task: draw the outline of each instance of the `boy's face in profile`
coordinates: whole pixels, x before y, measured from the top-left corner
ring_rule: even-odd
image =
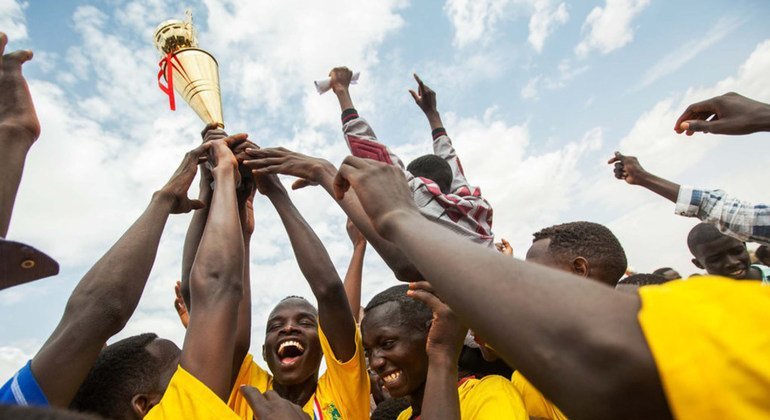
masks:
[[[695,258],[691,261],[698,267],[704,269],[710,274],[723,276],[739,280],[747,278],[750,266],[750,258],[747,250],[745,244],[734,238],[725,236],[718,239],[695,246]]]

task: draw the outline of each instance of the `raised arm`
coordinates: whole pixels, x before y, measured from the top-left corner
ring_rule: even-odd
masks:
[[[482,335],[510,365],[517,366],[530,381],[571,417],[594,418],[671,418],[653,358],[637,320],[640,303],[639,296],[620,293],[598,283],[577,281],[571,274],[510,258],[492,250],[473,245],[463,238],[424,218],[413,204],[402,173],[389,166],[348,156],[341,167],[335,181],[335,193],[340,197],[351,186],[356,190],[358,198],[380,234],[403,250],[431,283],[440,297],[475,331]],[[612,313],[612,317],[596,315]]]
[[[770,244],[770,207],[764,204],[755,204],[732,197],[720,190],[713,190],[697,189],[690,186],[682,186],[654,175],[643,169],[636,157],[623,155],[617,152],[613,158],[608,162],[615,165],[615,176],[619,179],[623,179],[629,184],[642,186],[676,204],[675,213],[687,217],[696,217],[702,221],[716,225],[722,232],[743,241],[749,241]]]
[[[270,200],[280,217],[286,229],[296,259],[303,275],[308,282],[318,303],[319,322],[337,359],[343,361],[349,361],[354,355],[356,350],[355,337],[356,327],[353,315],[347,300],[345,289],[323,244],[295,207],[276,175],[258,175],[257,180],[258,190]]]
[[[147,209],[102,258],[88,271],[78,284],[67,302],[64,314],[55,330],[33,359],[31,367],[34,375],[51,405],[59,407],[67,407],[93,364],[106,341],[124,327],[136,308],[154,262],[163,229],[170,213],[185,213],[195,208],[200,208],[203,204],[196,200],[189,200],[186,195],[197,169],[198,160],[206,150],[205,144],[188,153],[180,166],[166,185],[154,194]]]
[[[40,134],[40,126],[31,97],[28,86],[22,74],[22,64],[32,58],[32,51],[15,51],[5,55],[5,50],[8,40],[6,35],[0,31],[0,238],[4,238],[7,234],[14,204],[20,182],[27,153]]]
[[[321,185],[329,194],[333,196],[333,181],[337,171],[332,164],[325,160],[308,156],[279,147],[280,148],[248,149],[247,153],[253,158],[243,163],[259,173],[268,174],[281,174],[294,176],[301,178],[294,184],[309,185],[307,184]],[[342,199],[336,201],[346,214],[394,273],[399,280],[406,281],[414,281],[423,279],[421,275],[405,255],[396,247],[377,233],[354,194],[348,194]]]
[[[191,305],[189,322],[180,359],[180,365],[207,386],[225,402],[230,394],[238,308],[242,298],[243,267],[244,249],[235,187],[238,175],[236,158],[224,140],[213,140],[205,144],[210,145],[209,162],[213,166],[212,173],[215,184],[209,215],[191,271],[190,278]]]
[[[471,192],[474,188],[470,185],[465,177],[463,169],[459,159],[444,126],[437,108],[436,93],[421,80],[417,74],[413,74],[414,77],[418,84],[418,91],[410,90],[409,91],[418,107],[423,111],[430,125],[431,131],[434,154],[441,157],[447,161],[451,168],[453,173],[453,179],[451,187],[451,191],[456,191],[464,186],[470,190],[466,195],[471,195]]]
[[[434,316],[431,324],[426,343],[426,351],[428,355],[428,369],[422,403],[418,412],[413,406],[413,413],[425,420],[440,419],[461,419],[460,413],[459,398],[457,389],[458,371],[458,361],[467,329],[462,326],[450,308],[435,296],[429,283],[425,282],[410,283],[409,296],[426,304],[433,312]],[[501,418],[509,418],[501,413],[496,413]]]
[[[331,82],[331,88],[337,97],[342,113],[342,127],[346,142],[352,154],[356,156],[372,159],[398,166],[405,170],[404,164],[396,154],[384,144],[379,142],[373,130],[366,120],[360,117],[353,105],[349,90],[352,73],[347,67],[338,67],[331,70],[330,74]]]
[[[366,239],[349,218],[346,224],[346,229],[353,245],[353,251],[347,272],[344,281],[344,287],[351,310],[357,323],[360,322],[361,294],[362,276],[365,252],[366,250]]]

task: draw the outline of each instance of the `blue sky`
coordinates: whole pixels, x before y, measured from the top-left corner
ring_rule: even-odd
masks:
[[[605,162],[616,149],[637,156],[650,171],[679,182],[724,189],[750,201],[766,201],[768,194],[760,180],[766,173],[770,139],[765,133],[736,139],[699,135],[687,138],[674,135],[671,127],[687,104],[732,90],[770,102],[770,28],[770,4],[764,1],[557,0],[335,1],[331,2],[216,0],[170,4],[157,0],[53,1],[0,0],[0,29],[9,33],[10,49],[33,48],[36,58],[25,66],[44,133],[31,151],[8,238],[27,241],[53,254],[63,265],[58,277],[0,292],[0,308],[7,317],[26,321],[0,325],[0,374],[9,374],[35,352],[57,324],[67,298],[77,281],[143,210],[152,192],[165,183],[185,151],[194,147],[201,124],[184,103],[172,114],[155,82],[158,57],[151,44],[152,29],[162,20],[182,17],[185,7],[192,8],[201,46],[219,59],[227,129],[247,132],[262,146],[283,146],[338,162],[346,155],[339,128],[337,103],[331,95],[317,96],[311,83],[337,64],[362,71],[361,83],[353,88],[354,102],[381,137],[408,160],[430,151],[428,124],[408,94],[414,71],[437,91],[439,107],[472,183],[480,186],[495,208],[494,232],[510,240],[519,258],[525,254],[535,230],[558,223],[586,219],[606,224],[620,237],[634,269],[645,271],[671,265],[684,274],[698,271],[690,264],[684,237],[695,221],[673,215],[673,205],[646,191],[617,182]],[[256,203],[258,227],[252,245],[254,304],[253,350],[261,345],[266,313],[283,295],[311,295],[297,268],[283,230],[273,210],[264,200]],[[184,333],[171,306],[188,216],[176,216],[169,221],[154,269],[136,315],[119,337],[151,330],[180,343]],[[323,191],[299,191],[291,196],[324,241],[342,276],[351,253],[341,212]],[[368,250],[364,281],[364,301],[394,281],[376,254]]]

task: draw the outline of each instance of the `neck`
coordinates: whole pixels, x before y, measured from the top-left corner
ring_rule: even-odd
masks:
[[[425,387],[425,383],[424,383],[413,393],[408,396],[412,410],[413,417],[418,417],[421,413],[421,409],[424,395]]]
[[[283,398],[301,407],[305,405],[315,392],[317,387],[317,373],[316,373],[303,382],[292,385],[284,385],[274,381],[273,388],[276,393]]]

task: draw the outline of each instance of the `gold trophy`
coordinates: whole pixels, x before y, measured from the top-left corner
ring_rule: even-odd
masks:
[[[171,110],[175,110],[174,89],[187,102],[201,119],[207,124],[217,124],[220,128],[224,128],[219,81],[218,66],[217,62],[212,55],[198,47],[191,15],[188,10],[186,20],[168,20],[160,24],[154,33],[154,44],[163,56],[159,64],[158,83],[161,90],[168,95]]]

